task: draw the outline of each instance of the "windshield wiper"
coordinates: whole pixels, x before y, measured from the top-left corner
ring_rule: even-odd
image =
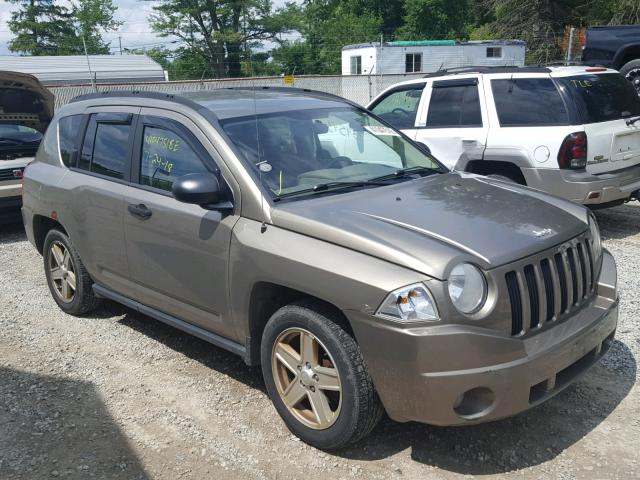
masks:
[[[630,118],[626,119],[626,123],[629,127],[630,126],[636,123],[636,122],[640,121],[640,116],[638,116],[634,118]]]
[[[393,173],[373,178],[369,181],[378,181],[387,180],[404,177],[416,174],[427,174],[429,175],[442,172],[441,169],[431,167],[419,166],[415,166],[397,170]]]
[[[300,195],[317,193],[318,192],[334,191],[344,189],[357,187],[378,186],[385,186],[390,184],[387,182],[377,181],[381,179],[371,179],[373,180],[353,181],[336,181],[317,184],[309,188],[288,192],[278,195],[274,199],[274,201],[278,201],[283,198]]]

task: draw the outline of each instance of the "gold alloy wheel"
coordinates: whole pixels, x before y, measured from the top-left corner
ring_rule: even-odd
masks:
[[[281,332],[274,345],[271,358],[273,376],[280,398],[292,414],[307,427],[318,430],[326,429],[335,423],[340,412],[342,393],[339,373],[330,354],[324,345],[310,332],[301,328],[291,328]]]
[[[50,277],[57,295],[59,299],[66,303],[72,302],[74,298],[76,290],[76,276],[68,249],[60,241],[54,241],[50,247],[49,262],[48,262]]]

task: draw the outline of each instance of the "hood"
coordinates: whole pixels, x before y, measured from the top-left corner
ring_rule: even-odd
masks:
[[[4,124],[19,125],[29,127],[44,133],[54,114],[54,95],[43,87],[36,77],[28,74],[5,71],[0,71],[0,125]]]
[[[486,269],[494,268],[552,247],[578,235],[588,228],[588,211],[583,207],[529,188],[474,175],[454,172],[405,182],[387,187],[372,188],[339,194],[306,198],[276,206],[270,214],[274,225],[308,235],[392,262],[440,279],[446,278],[451,268],[460,261],[470,261]]]

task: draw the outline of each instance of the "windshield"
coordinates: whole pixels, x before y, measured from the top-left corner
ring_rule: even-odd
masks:
[[[631,83],[617,73],[608,73],[606,74],[590,74],[557,79],[572,95],[582,119],[583,123],[595,123],[616,120],[627,117],[640,115],[640,99]]]
[[[42,134],[36,130],[25,126],[14,124],[0,124],[0,159],[11,159],[34,156],[38,148],[40,142],[42,138]]]
[[[443,167],[437,162],[404,138],[396,131],[383,124],[367,113],[351,106],[326,108],[279,112],[255,116],[229,119],[222,122],[223,128],[274,197],[289,196],[298,192],[308,191],[311,187],[324,184],[341,184],[371,181],[410,167],[414,171],[430,170],[430,173],[443,171]]]

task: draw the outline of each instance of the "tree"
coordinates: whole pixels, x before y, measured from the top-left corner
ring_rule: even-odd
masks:
[[[398,30],[398,37],[408,40],[462,38],[466,37],[467,24],[472,14],[468,0],[455,1],[451,0],[405,0],[405,8],[404,25]]]
[[[72,1],[69,7],[57,4],[52,0],[6,0],[19,7],[12,14],[8,24],[10,30],[15,36],[8,44],[10,51],[33,55],[67,55],[84,53],[83,37],[86,40],[88,54],[109,53],[109,45],[103,42],[101,31],[116,29],[121,23],[113,19],[116,9],[111,0],[80,0]]]
[[[114,20],[114,16],[117,9],[112,0],[76,0],[72,5],[72,16],[74,20],[75,40],[72,44],[72,49],[76,52],[82,53],[83,50],[82,39],[84,37],[89,54],[109,54],[109,44],[104,42],[102,38],[101,32],[104,31],[116,30],[123,22]]]
[[[288,31],[293,20],[294,5],[288,5],[273,12],[271,0],[160,0],[160,4],[154,7],[155,12],[150,18],[153,30],[163,36],[175,36],[182,40],[184,46],[178,49],[178,55],[184,55],[187,51],[202,58],[215,77],[240,76],[242,72],[241,63],[243,52],[265,40],[277,40],[277,35]]]
[[[11,18],[8,22],[8,27],[15,36],[8,43],[9,51],[25,53],[32,55],[54,55],[59,53],[59,45],[64,39],[73,37],[74,33],[71,24],[71,17],[67,8],[56,4],[51,0],[6,0],[10,3],[19,7],[11,13]]]
[[[487,0],[487,5],[492,9],[495,19],[485,27],[494,32],[497,38],[510,39],[519,39],[527,41],[527,61],[531,63],[542,64],[561,59],[562,55],[559,41],[562,37],[565,25],[570,25],[575,18],[576,10],[572,8],[572,0]]]

